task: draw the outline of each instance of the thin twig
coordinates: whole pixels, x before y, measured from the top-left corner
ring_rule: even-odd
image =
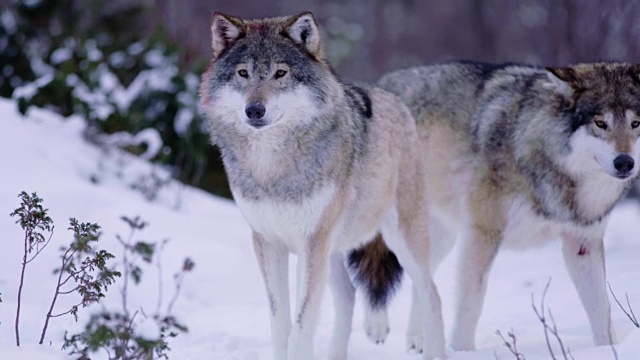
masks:
[[[76,305],[71,307],[72,308],[67,311],[59,314],[51,315],[50,317],[54,318],[55,317],[59,317],[70,313],[76,308],[82,305],[82,302],[81,302]]]
[[[26,261],[26,265],[27,264],[34,260],[46,247],[49,243],[53,235],[54,226],[52,226],[51,229],[50,235],[49,237],[42,247],[42,248],[39,247],[39,243],[36,243],[36,252],[30,259]]]
[[[553,327],[554,328],[550,328],[551,333],[553,334],[557,341],[563,354],[564,358],[568,360],[567,355],[572,359],[575,360],[572,355],[569,348],[567,346],[566,351],[564,345],[559,335],[559,333],[557,329],[556,323],[553,316],[550,309],[549,311],[548,309],[548,314],[551,320]]]
[[[540,310],[540,314],[536,308],[534,298],[534,294],[531,295],[531,301],[533,309],[535,313],[539,320],[543,323],[544,327],[544,333],[547,346],[552,359],[557,360],[551,346],[547,330],[546,322],[545,324],[544,319],[544,302],[548,289],[550,285],[551,279],[549,279],[545,287],[541,301]]]
[[[499,330],[496,331],[496,334],[500,337],[503,342],[503,345],[508,348],[511,353],[516,357],[516,360],[525,360],[525,358],[523,354],[518,351],[517,346],[517,340],[515,335],[513,331],[513,329],[511,329],[511,331],[507,334],[510,340],[511,341],[507,341]],[[497,359],[497,355],[496,353],[496,357]]]
[[[65,266],[68,262],[67,256],[71,248],[69,248],[64,252],[62,259],[62,265],[60,269],[58,278],[57,283],[56,291],[51,302],[50,307],[47,314],[39,342],[42,345],[44,341],[50,318],[52,317],[52,313],[54,309],[57,298],[60,293],[58,291],[61,285],[62,276],[65,268]]]
[[[138,313],[138,311],[136,310],[130,320],[126,328],[125,329],[125,334],[130,334],[133,328],[133,324],[134,320]],[[123,336],[122,343],[122,348],[125,354],[128,347],[129,338],[130,336],[128,335],[127,336]]]
[[[161,242],[158,250],[156,252],[156,264],[158,279],[158,295],[156,307],[156,313],[159,313],[162,306],[163,298],[163,283],[162,260],[162,256],[165,246],[170,240],[166,239]]]
[[[74,288],[70,290],[66,291],[58,291],[59,296],[60,295],[64,295],[69,294],[74,292],[80,288],[80,286],[79,285]]]
[[[636,327],[640,328],[640,324],[636,317],[630,304],[630,302],[628,297],[628,293],[625,293],[627,304],[629,308],[629,311],[622,305],[618,299],[613,291],[609,282],[607,282],[610,292],[612,295],[614,299],[620,308],[624,313]]]
[[[550,310],[546,310],[551,321],[552,326],[550,326],[545,315],[544,301],[551,282],[551,277],[547,283],[543,292],[540,304],[540,308],[539,311],[535,304],[534,295],[531,295],[531,301],[532,307],[536,315],[543,326],[546,343],[550,355],[553,360],[557,360],[550,341],[548,337],[550,332],[555,338],[559,346],[565,360],[574,359],[568,347],[566,349],[558,332],[556,324],[552,314]]]
[[[625,293],[625,295],[628,307],[629,307],[629,310],[632,316],[635,321],[634,323],[636,326],[636,327],[640,328],[640,324],[637,319],[635,315],[632,307],[629,300],[628,293]]]
[[[123,280],[124,282],[122,288],[120,289],[121,295],[121,299],[123,310],[126,316],[129,317],[130,313],[128,309],[128,301],[127,296],[128,290],[128,286],[130,271],[129,263],[127,254],[131,246],[131,242],[134,236],[136,229],[135,227],[132,227],[128,238],[126,242],[118,235],[116,238],[124,248],[123,257],[124,278]]]
[[[28,245],[29,231],[26,231],[25,233],[23,258],[20,279],[18,292],[17,299],[17,303],[15,323],[15,329],[16,345],[20,346],[19,326],[19,322],[21,306],[21,298],[27,261]]]
[[[178,298],[183,284],[184,275],[184,271],[178,273],[174,276],[175,284],[175,290],[173,295],[167,307],[167,314],[170,314],[174,305]]]

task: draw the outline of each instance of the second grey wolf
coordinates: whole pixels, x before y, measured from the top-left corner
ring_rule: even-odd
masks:
[[[605,284],[605,260],[603,236],[611,210],[637,175],[640,163],[640,67],[624,63],[598,63],[548,68],[509,64],[500,65],[468,62],[454,62],[397,71],[384,76],[377,84],[401,97],[416,119],[425,159],[432,249],[430,263],[434,268],[451,248],[455,239],[461,237],[461,254],[457,285],[457,303],[451,345],[454,350],[471,350],[475,348],[475,335],[487,287],[489,271],[497,251],[504,246],[523,247],[561,238],[565,263],[588,316],[596,346],[615,342]],[[414,306],[408,336],[409,346],[419,348],[422,335],[416,321],[419,317]]]
[[[213,16],[212,33],[213,60],[201,79],[201,103],[207,118],[212,142],[220,148],[233,195],[243,215],[253,230],[253,245],[266,288],[270,311],[273,349],[276,360],[308,360],[313,358],[313,338],[324,287],[328,276],[335,300],[336,320],[330,351],[331,359],[345,359],[353,311],[354,289],[347,272],[343,253],[369,242],[379,230],[416,285],[418,305],[422,312],[421,330],[425,331],[425,358],[445,357],[444,336],[439,295],[430,275],[427,202],[425,188],[425,162],[419,146],[416,124],[409,111],[398,98],[380,88],[345,84],[336,77],[325,58],[316,21],[311,12],[288,17],[247,20],[216,12]],[[297,253],[297,293],[293,321],[290,314],[288,280],[288,252]]]

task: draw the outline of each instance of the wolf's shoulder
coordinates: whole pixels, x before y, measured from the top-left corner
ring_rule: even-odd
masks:
[[[369,120],[373,115],[373,110],[371,86],[363,83],[345,82],[342,83],[345,95],[349,103],[350,107],[358,111],[359,115]]]

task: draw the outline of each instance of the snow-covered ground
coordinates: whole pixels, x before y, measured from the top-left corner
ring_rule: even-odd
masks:
[[[19,116],[12,101],[0,99],[0,233],[3,240],[0,262],[0,359],[65,359],[69,357],[59,349],[64,331],[78,331],[92,309],[82,309],[78,324],[71,317],[53,318],[45,346],[36,345],[54,288],[52,270],[58,263],[58,247],[69,242],[70,236],[66,229],[69,217],[99,223],[103,229],[101,244],[117,256],[122,254],[114,235],[127,233],[127,228],[119,217],[140,215],[151,225],[138,236],[147,242],[170,239],[163,256],[164,290],[163,307],[171,296],[172,274],[189,255],[197,266],[186,278],[182,293],[174,308],[174,314],[189,327],[189,333],[172,340],[170,358],[175,359],[271,359],[267,303],[249,240],[250,231],[233,202],[209,195],[199,190],[173,184],[162,191],[156,201],[149,202],[129,185],[138,175],[152,172],[152,167],[142,160],[114,152],[108,154],[82,140],[83,120],[63,119],[47,111],[32,109],[26,117]],[[514,359],[494,332],[513,330],[517,337],[519,350],[529,359],[549,359],[542,328],[531,307],[531,293],[539,299],[548,279],[553,278],[545,303],[552,311],[560,333],[576,360],[613,359],[612,348],[592,346],[588,320],[565,270],[558,242],[527,252],[501,251],[492,272],[488,293],[478,331],[476,352],[451,354],[451,360]],[[640,206],[626,202],[614,211],[606,237],[608,281],[621,299],[626,291],[640,315]],[[56,225],[52,243],[27,269],[21,321],[22,348],[16,349],[13,328],[20,264],[22,232],[9,213],[19,205],[18,193],[23,190],[40,194]],[[385,345],[377,346],[368,341],[361,326],[363,320],[362,307],[357,305],[349,353],[350,359],[418,359],[419,355],[406,353],[404,335],[409,314],[410,282],[406,279],[390,307],[391,332]],[[640,329],[636,329],[614,303],[611,311],[619,343],[616,347],[620,359],[640,359]],[[455,256],[450,256],[435,277],[442,297],[446,328],[451,328]],[[147,278],[131,297],[132,307],[142,306],[154,310],[157,302],[157,277],[151,267],[144,273]],[[327,291],[316,341],[316,358],[325,358],[331,331],[333,308]],[[106,304],[118,304],[117,288],[112,288]],[[59,303],[60,309],[72,300],[64,299]]]

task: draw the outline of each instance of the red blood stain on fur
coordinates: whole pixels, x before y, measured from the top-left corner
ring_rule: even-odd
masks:
[[[583,256],[587,254],[588,252],[588,250],[586,246],[585,245],[581,245],[579,249],[578,254],[579,256]]]

